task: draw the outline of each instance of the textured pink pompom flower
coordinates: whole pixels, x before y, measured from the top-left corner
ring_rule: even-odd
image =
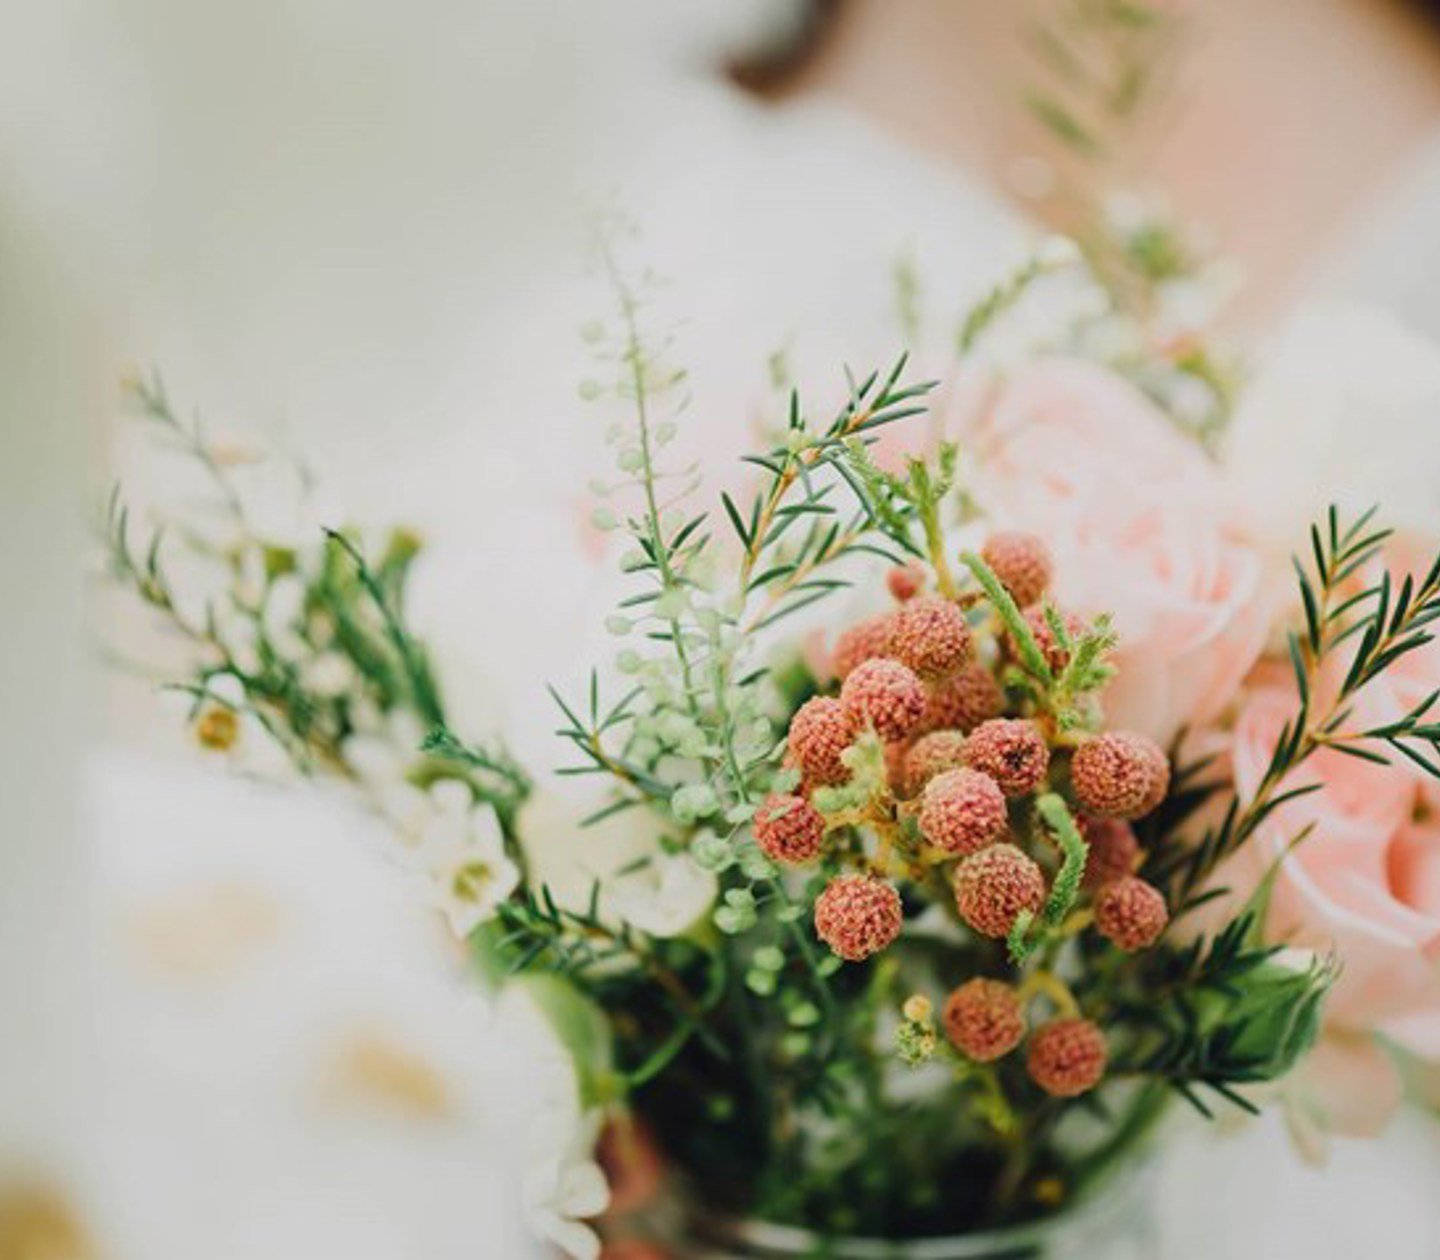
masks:
[[[776,861],[793,864],[809,861],[818,855],[823,844],[825,825],[823,816],[805,798],[787,794],[771,794],[756,810],[753,820],[753,830],[757,843],[765,854]]]
[[[976,932],[991,938],[1005,938],[1021,912],[1037,913],[1043,904],[1046,888],[1043,873],[1036,862],[1014,845],[1002,843],[989,846],[965,858],[955,870],[954,889],[957,907],[963,920]]]
[[[790,757],[807,781],[820,785],[834,785],[846,782],[851,773],[841,759],[841,755],[851,746],[858,732],[857,724],[845,706],[837,699],[828,697],[814,697],[801,706],[792,718],[788,733],[788,749]]]
[[[918,729],[924,731],[951,729],[968,732],[985,720],[998,716],[1003,712],[1004,697],[998,681],[988,669],[976,662],[965,666],[952,676],[926,684],[926,706]]]
[[[952,854],[972,854],[997,840],[1006,832],[1008,817],[1004,795],[991,777],[973,769],[959,768],[944,771],[931,780],[924,789],[919,817],[919,827],[927,842],[937,848]]]
[[[1027,1057],[1027,1069],[1032,1079],[1047,1093],[1057,1097],[1073,1097],[1091,1090],[1103,1080],[1108,1056],[1106,1041],[1102,1032],[1092,1021],[1078,1017],[1066,1017],[1049,1021],[1031,1036]]]
[[[916,675],[897,660],[875,659],[864,662],[851,672],[842,685],[840,701],[854,722],[872,727],[883,740],[890,742],[902,740],[912,733],[923,713],[925,702],[924,689]]]
[[[1164,931],[1169,919],[1168,911],[1163,895],[1151,884],[1133,875],[1128,875],[1103,886],[1095,898],[1094,906],[1096,927],[1101,934],[1122,950],[1132,952],[1147,948],[1155,943]]]
[[[1025,1034],[1026,1022],[1018,993],[1012,986],[996,980],[978,977],[961,985],[949,995],[942,1012],[942,1021],[947,1036],[954,1046],[972,1060],[983,1063],[991,1062],[1009,1053],[1018,1046]]]
[[[837,956],[848,961],[862,961],[892,943],[901,931],[902,909],[898,893],[891,885],[877,878],[863,875],[843,875],[832,880],[817,898],[814,909],[814,921],[817,935]]]
[[[885,656],[890,635],[891,614],[885,614],[861,621],[842,632],[837,638],[832,656],[831,668],[837,679],[842,681],[858,666],[865,661]]]
[[[915,795],[922,791],[929,781],[941,772],[960,768],[965,764],[963,756],[965,737],[959,730],[939,730],[922,735],[905,753],[901,783],[905,795]]]
[[[1008,797],[1021,796],[1033,791],[1044,782],[1049,766],[1049,748],[1036,725],[1026,720],[997,718],[985,722],[975,728],[967,738],[965,756],[967,764],[993,778]]]
[[[981,555],[1019,607],[1023,609],[1035,603],[1043,596],[1053,577],[1053,562],[1048,547],[1038,535],[1021,531],[1003,531],[991,535],[982,548]]]
[[[925,586],[925,569],[917,563],[895,566],[887,574],[886,580],[888,590],[897,601],[902,603],[914,598]]]
[[[1160,804],[1169,788],[1170,767],[1163,751],[1148,737],[1131,732],[1107,732],[1088,740],[1076,752],[1071,763],[1071,778],[1076,797],[1084,808],[1097,815],[1134,819],[1144,816]]]
[[[926,596],[909,601],[891,617],[888,654],[924,678],[940,678],[950,675],[967,663],[974,651],[970,627],[961,609],[951,601],[939,596]]]
[[[1088,847],[1083,886],[1088,889],[1096,889],[1132,873],[1141,854],[1140,846],[1130,826],[1122,820],[1081,815],[1075,822]]]

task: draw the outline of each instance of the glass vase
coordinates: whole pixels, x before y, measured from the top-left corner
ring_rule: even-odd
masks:
[[[1153,1177],[1145,1165],[1108,1177],[1106,1186],[1068,1208],[1037,1221],[945,1237],[890,1240],[875,1238],[826,1238],[802,1228],[709,1215],[700,1209],[678,1214],[659,1253],[677,1260],[1070,1260],[1154,1260],[1159,1254],[1158,1226],[1154,1212]]]

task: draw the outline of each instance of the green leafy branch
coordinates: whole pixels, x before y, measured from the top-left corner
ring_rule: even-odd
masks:
[[[399,663],[408,701],[419,718],[429,727],[445,726],[445,712],[426,648],[408,629],[399,602],[402,585],[398,580],[386,583],[368,563],[356,543],[339,531],[326,528],[325,535],[331,545],[348,557],[353,564],[362,589],[372,602],[381,620],[385,635]]]
[[[1319,1029],[1321,1004],[1335,976],[1334,963],[1317,958],[1301,969],[1283,964],[1281,947],[1262,944],[1259,932],[1260,910],[1253,905],[1208,940],[1201,938],[1162,957],[1166,973],[1133,1000],[1121,1003],[1116,1011],[1150,1034],[1152,1044],[1116,1064],[1116,1070],[1156,1077],[1166,1081],[1203,1115],[1213,1114],[1200,1089],[1205,1088],[1242,1110],[1253,1113],[1257,1108],[1236,1088],[1279,1078],[1312,1046]]]
[[[746,462],[762,469],[767,476],[743,512],[728,494],[722,495],[722,504],[741,547],[738,585],[746,598],[762,588],[771,588],[760,628],[820,598],[842,584],[815,579],[815,571],[855,551],[874,550],[860,540],[878,528],[892,535],[906,551],[916,551],[906,534],[893,532],[891,496],[880,489],[882,477],[865,456],[865,448],[879,429],[925,411],[924,399],[935,382],[901,383],[907,359],[902,355],[887,374],[871,373],[858,382],[851,377],[848,400],[824,428],[812,432],[796,393],[792,393],[783,442],[770,450],[744,457]],[[835,485],[818,477],[828,468],[848,483],[859,501],[859,515],[843,521],[830,499]],[[782,549],[781,544],[803,520],[807,525],[797,546]],[[775,611],[775,606],[795,595],[801,597]]]
[[[490,943],[504,968],[512,974],[548,974],[564,977],[582,990],[594,991],[612,982],[616,963],[635,969],[654,985],[673,1012],[674,1026],[667,1036],[646,1038],[651,1048],[642,1063],[626,1074],[632,1088],[654,1077],[696,1036],[722,1061],[731,1053],[706,1022],[724,993],[724,966],[712,959],[709,980],[702,993],[694,993],[683,977],[663,956],[658,944],[625,924],[608,921],[600,912],[600,883],[595,882],[587,905],[582,911],[560,907],[547,887],[528,889],[500,905]]]
[[[1040,710],[1053,715],[1061,731],[1082,727],[1088,718],[1085,702],[1115,674],[1108,657],[1119,641],[1108,616],[1102,615],[1073,634],[1056,609],[1048,603],[1042,607],[1046,625],[1056,642],[1063,664],[1057,674],[1043,651],[1028,620],[983,557],[971,550],[961,554],[961,560],[983,592],[984,597],[999,619],[1018,662],[1032,684]]]
[[[1062,863],[1038,917],[1024,910],[1017,917],[1007,938],[1007,948],[1011,959],[1017,966],[1022,965],[1046,938],[1061,928],[1078,898],[1088,856],[1088,847],[1062,797],[1054,793],[1045,793],[1036,799],[1036,809],[1062,851]]]
[[[1440,556],[1420,579],[1406,575],[1397,591],[1387,569],[1375,581],[1365,581],[1366,571],[1379,560],[1392,531],[1373,527],[1374,508],[1343,528],[1337,508],[1331,507],[1323,521],[1312,526],[1310,564],[1295,559],[1304,626],[1289,636],[1290,661],[1298,699],[1298,711],[1284,723],[1259,782],[1247,801],[1233,796],[1222,820],[1191,848],[1173,842],[1156,850],[1149,865],[1154,878],[1171,883],[1171,905],[1190,906],[1198,889],[1224,859],[1239,849],[1276,810],[1320,789],[1319,782],[1294,783],[1294,773],[1318,750],[1326,748],[1375,763],[1388,764],[1387,748],[1440,778],[1440,724],[1426,720],[1440,696],[1432,692],[1400,719],[1373,727],[1349,728],[1357,695],[1367,685],[1432,642],[1434,633],[1426,629],[1440,614]],[[1322,674],[1345,644],[1355,645],[1343,678],[1328,698],[1321,693]]]

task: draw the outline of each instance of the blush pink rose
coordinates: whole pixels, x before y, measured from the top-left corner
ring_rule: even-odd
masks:
[[[989,519],[1002,527],[1032,530],[1046,538],[1056,558],[1055,598],[1067,609],[1088,617],[1109,611],[1119,634],[1118,674],[1103,697],[1109,721],[1168,743],[1182,726],[1200,727],[1220,716],[1263,649],[1274,608],[1262,590],[1260,558],[1233,525],[1219,472],[1196,443],[1179,433],[1151,401],[1122,377],[1085,362],[1054,358],[1022,371],[1001,387],[967,424],[969,444],[979,463],[972,489]]]
[[[1320,1051],[1301,1070],[1297,1082],[1307,1108],[1335,1132],[1366,1136],[1378,1130],[1398,1103],[1401,1091],[1397,1070],[1375,1038],[1376,1033],[1422,1058],[1440,1058],[1440,821],[1420,811],[1417,780],[1396,767],[1380,766],[1332,751],[1320,751],[1307,760],[1287,786],[1318,783],[1321,789],[1277,809],[1240,856],[1225,881],[1258,880],[1276,859],[1283,858],[1270,906],[1266,932],[1276,941],[1335,955],[1342,967],[1326,1007],[1326,1035]],[[1253,690],[1236,724],[1231,756],[1235,782],[1242,799],[1253,798],[1284,722],[1298,711],[1295,690],[1278,675]],[[1309,834],[1285,857],[1286,848],[1309,826]],[[1362,694],[1362,710],[1373,698]]]

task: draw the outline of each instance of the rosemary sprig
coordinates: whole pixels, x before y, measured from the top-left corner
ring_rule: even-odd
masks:
[[[1282,807],[1320,789],[1320,783],[1296,783],[1293,776],[1315,752],[1325,748],[1384,765],[1395,752],[1440,778],[1440,725],[1429,719],[1440,693],[1429,694],[1399,719],[1371,727],[1350,725],[1359,693],[1370,683],[1430,643],[1434,636],[1427,628],[1440,614],[1440,556],[1419,579],[1407,575],[1397,591],[1388,570],[1369,582],[1365,571],[1379,561],[1391,531],[1373,526],[1374,508],[1345,526],[1334,506],[1310,530],[1310,557],[1294,561],[1304,625],[1289,635],[1289,653],[1298,701],[1296,713],[1284,723],[1261,779],[1246,801],[1233,796],[1222,820],[1191,849],[1173,843],[1156,850],[1151,863],[1152,876],[1169,884],[1172,906],[1189,907],[1210,875]],[[1354,645],[1342,678],[1327,697],[1322,690],[1322,678],[1345,645]]]

